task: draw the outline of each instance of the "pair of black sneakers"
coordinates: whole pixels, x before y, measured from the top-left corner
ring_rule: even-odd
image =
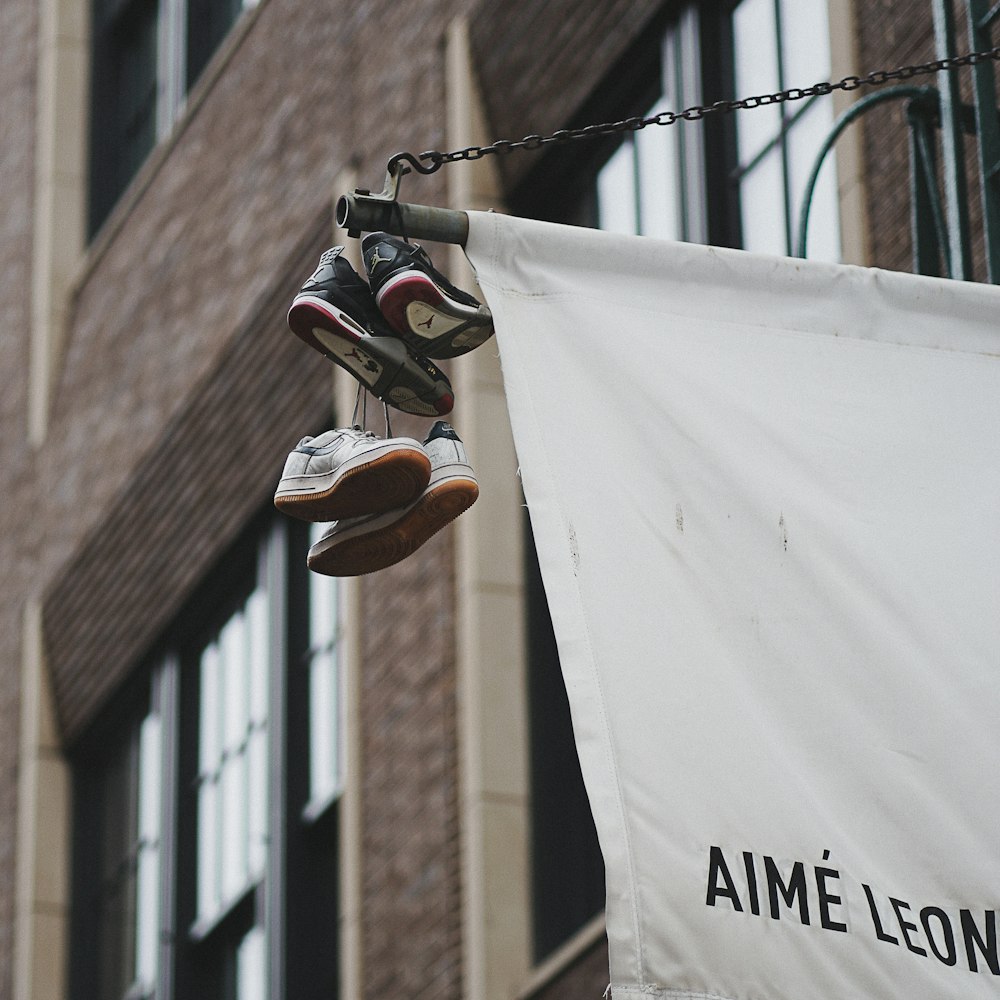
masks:
[[[477,347],[494,333],[491,311],[472,296],[451,284],[433,265],[424,249],[380,232],[370,234],[361,242],[367,283],[344,256],[342,245],[323,252],[316,270],[295,297],[288,314],[288,326],[302,340],[353,375],[378,399],[404,412],[431,417],[449,414],[455,402],[449,378],[430,360],[455,358]]]

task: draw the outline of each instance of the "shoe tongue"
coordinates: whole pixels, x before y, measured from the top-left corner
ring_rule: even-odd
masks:
[[[320,266],[332,263],[335,259],[341,255],[345,248],[343,245],[337,245],[324,251],[320,258],[319,262]]]
[[[322,448],[332,444],[338,440],[346,437],[355,439],[371,435],[371,432],[367,432],[357,424],[351,427],[337,428],[328,430],[313,438],[307,439],[310,446],[314,448]]]
[[[444,439],[457,441],[461,440],[451,424],[446,421],[438,420],[432,427],[425,440],[425,444],[437,439]]]
[[[362,249],[365,250],[376,243],[394,239],[391,235],[385,232],[380,231],[371,233],[362,239]]]
[[[333,277],[336,271],[334,264],[341,255],[345,248],[341,246],[335,246],[323,252],[316,269],[303,286],[303,290],[307,290]]]
[[[315,448],[321,448],[330,444],[345,432],[341,429],[332,429],[323,432],[309,440],[310,445]]]

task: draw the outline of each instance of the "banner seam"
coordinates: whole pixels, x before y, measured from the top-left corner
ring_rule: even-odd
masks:
[[[713,324],[727,328],[750,329],[777,336],[798,337],[823,337],[868,346],[874,350],[906,346],[908,350],[936,355],[945,352],[956,355],[993,361],[1000,359],[1000,352],[991,352],[973,349],[967,350],[941,345],[906,344],[902,341],[893,341],[867,336],[857,336],[850,333],[830,332],[813,327],[809,329],[787,326],[778,327],[767,323],[743,319],[736,321],[719,316],[712,319]],[[586,301],[600,304],[607,300],[597,295],[589,296],[567,292],[533,293],[524,293],[512,288],[488,283],[495,290],[511,297],[529,301],[545,300],[555,302],[562,300],[577,302]],[[662,316],[662,312],[652,308],[634,303],[629,303],[626,308],[648,315]],[[703,317],[695,312],[689,313],[673,312],[669,317],[684,321]]]

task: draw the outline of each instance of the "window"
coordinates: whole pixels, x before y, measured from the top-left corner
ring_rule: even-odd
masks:
[[[598,228],[630,235],[643,235],[675,240],[704,241],[708,232],[704,196],[702,134],[697,124],[687,123],[680,127],[651,127],[627,134],[596,176],[593,192],[595,224]],[[656,99],[641,115],[647,118],[666,110],[676,110],[695,105],[701,101],[701,87],[696,74],[700,63],[697,13],[691,7],[664,33],[656,75]]]
[[[197,701],[197,748],[185,747],[181,774],[182,786],[196,787],[196,837],[181,840],[183,862],[180,871],[183,885],[195,885],[193,921],[188,920],[190,900],[182,895],[180,911],[199,956],[199,976],[190,972],[192,987],[201,995],[225,995],[240,999],[260,997],[259,986],[267,981],[266,929],[269,921],[264,898],[282,887],[269,878],[268,850],[273,835],[280,841],[280,831],[272,831],[268,797],[281,791],[268,787],[270,689],[273,633],[281,626],[282,606],[273,589],[275,582],[268,563],[276,554],[263,547],[254,588],[196,648],[184,657],[182,680]],[[190,783],[188,760],[194,765]],[[284,664],[273,663],[279,672]]]
[[[737,246],[756,252],[791,255],[797,251],[801,203],[815,159],[834,122],[832,96],[759,107],[707,123],[684,122],[668,127],[651,126],[629,135],[594,174],[592,224],[611,231]],[[658,99],[643,113],[646,118],[664,109],[677,110],[718,99],[759,95],[826,80],[830,74],[830,46],[826,0],[740,0],[724,17],[691,4],[664,34]],[[835,159],[828,157],[818,178],[810,209],[810,258],[838,261],[840,248]],[[722,178],[708,166],[729,163]],[[707,164],[704,145],[711,146]]]
[[[93,0],[90,141],[90,187],[87,234],[93,236],[159,139],[166,137],[183,108],[187,92],[200,76],[209,59],[245,7],[252,6],[257,0]]]
[[[530,777],[531,782],[532,932],[533,957],[537,963],[545,958],[603,909],[605,902],[604,865],[576,751],[568,701],[559,662],[555,638],[527,519],[526,557],[529,725],[531,744]]]
[[[795,254],[798,243],[798,222],[803,194],[817,154],[834,123],[832,97],[828,96],[761,107],[737,114],[738,163],[734,171],[738,184],[743,248],[750,250],[781,255]],[[732,15],[735,96],[761,95],[830,79],[830,46],[826,0],[741,0]],[[840,244],[835,162],[830,156],[819,177],[810,212],[810,258],[838,261]]]
[[[340,602],[340,582],[337,578],[313,575],[310,580],[309,625],[309,646],[305,656],[305,667],[308,676],[310,723],[308,811],[310,815],[319,815],[325,807],[341,793],[343,777],[341,753],[337,734],[341,731],[340,714],[341,673],[340,666],[341,633],[339,608]],[[310,543],[318,542],[328,525],[314,524],[311,529]]]
[[[201,653],[198,666],[200,694],[199,719],[198,828],[198,920],[214,920],[228,904],[260,880],[265,870],[267,834],[266,770],[267,684],[267,658],[269,639],[266,590],[259,586]]]
[[[78,947],[92,959],[80,970],[79,995],[105,1000],[156,996],[158,967],[159,887],[162,876],[162,777],[164,768],[163,713],[170,671],[160,666],[129,706],[115,734],[77,786],[78,800],[90,803],[78,826],[77,867],[88,866],[84,892],[76,895]]]
[[[230,1000],[265,1000],[315,991],[334,998],[337,990],[337,805],[340,792],[339,633],[337,582],[305,571],[308,526],[268,520],[252,529],[204,585],[166,638],[153,666],[139,671],[131,687],[74,753],[75,827],[71,995],[82,1000],[181,1000],[195,995]]]
[[[553,221],[597,227],[621,233],[740,247],[785,255],[795,251],[799,203],[816,155],[833,122],[831,100],[827,97],[626,133],[610,143],[568,144],[542,161],[514,203],[515,213]],[[612,73],[575,125],[685,108],[817,82],[828,77],[830,64],[826,0],[742,0],[738,3],[687,4],[673,20],[664,22]],[[529,531],[527,581],[531,746],[534,951],[539,961],[573,935],[604,905],[603,865],[579,767],[551,623]],[[839,255],[838,206],[833,159],[829,157],[811,205],[810,256],[836,260]]]
[[[743,248],[762,253],[793,254],[797,251],[800,205],[816,156],[834,121],[831,95],[659,126],[653,125],[611,140],[568,144],[546,156],[514,202],[520,214],[621,232]],[[827,0],[741,0],[737,3],[688,3],[673,20],[647,32],[653,42],[640,42],[572,124],[580,125],[672,110],[816,83],[829,77],[831,64]],[[813,259],[839,260],[840,234],[835,157],[827,157],[817,183],[810,208],[809,255]]]

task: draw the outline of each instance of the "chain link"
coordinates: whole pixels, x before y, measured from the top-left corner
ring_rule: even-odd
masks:
[[[964,54],[891,70],[877,70],[863,76],[849,75],[836,82],[823,82],[806,87],[794,87],[779,92],[691,107],[679,112],[663,111],[649,117],[631,117],[620,121],[589,125],[574,129],[562,129],[545,136],[532,134],[517,141],[499,140],[484,146],[475,145],[448,152],[432,150],[421,153],[418,158],[409,153],[398,153],[389,162],[389,172],[404,159],[421,174],[431,174],[447,163],[477,160],[489,155],[501,155],[517,150],[533,150],[554,144],[639,130],[651,125],[666,126],[682,121],[698,121],[709,116],[828,95],[837,90],[850,92],[866,86],[880,86],[893,81],[907,80],[920,75],[928,75],[977,64],[988,60],[1000,61],[1000,46],[988,50]],[[425,167],[418,159],[429,164]]]

